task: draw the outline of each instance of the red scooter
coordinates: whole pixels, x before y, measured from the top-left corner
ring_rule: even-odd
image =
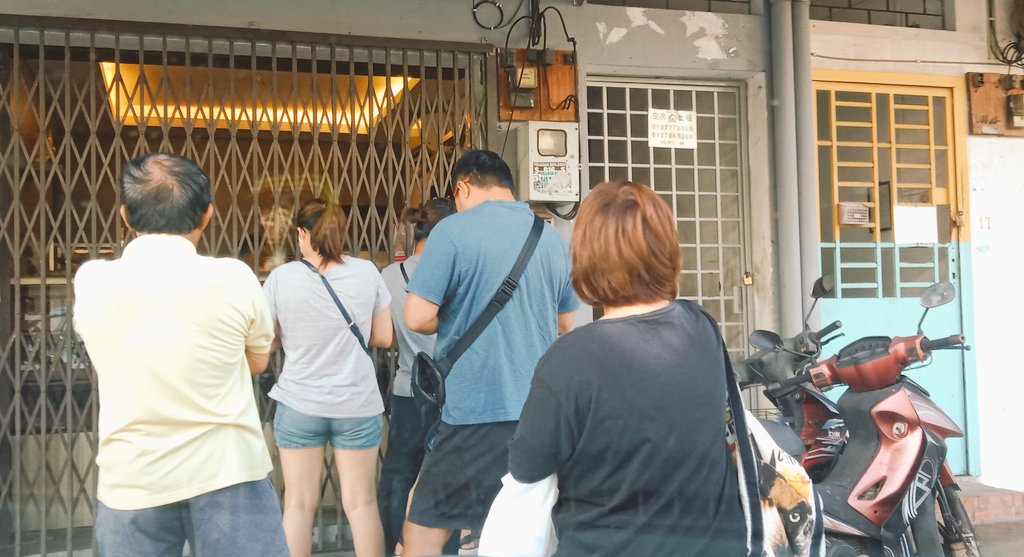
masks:
[[[946,437],[963,437],[963,431],[931,399],[927,390],[902,374],[914,363],[928,364],[933,350],[966,349],[962,334],[930,341],[920,329],[929,309],[951,302],[956,295],[952,284],[945,282],[927,288],[920,300],[925,309],[915,337],[865,337],[850,344],[833,357],[809,367],[803,374],[768,385],[767,394],[779,398],[809,382],[821,390],[844,384],[849,388],[839,399],[838,408],[848,432],[846,443],[833,468],[815,486],[823,501],[824,524],[828,540],[827,557],[884,556],[981,556],[973,529],[959,496],[959,488],[946,462]],[[782,339],[770,332],[757,331],[750,341],[761,350],[785,351]]]

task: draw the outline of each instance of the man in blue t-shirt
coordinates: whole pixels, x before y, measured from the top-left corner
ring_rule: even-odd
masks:
[[[507,443],[517,424],[537,362],[557,336],[572,328],[573,314],[579,304],[571,286],[567,242],[553,227],[545,225],[539,243],[510,301],[457,362],[446,380],[446,401],[432,451],[424,461],[404,529],[404,556],[437,555],[453,529],[479,529],[508,469]],[[530,232],[534,214],[527,204],[514,200],[511,170],[498,154],[489,151],[471,150],[463,155],[452,170],[455,202],[458,213],[442,221],[433,229],[417,269],[409,283],[404,319],[411,330],[427,334],[437,332],[435,359],[444,356],[482,312],[512,268]]]

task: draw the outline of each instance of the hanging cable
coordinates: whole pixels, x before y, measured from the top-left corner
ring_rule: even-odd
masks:
[[[504,21],[505,15],[501,3],[495,0],[472,0],[472,18],[478,27],[488,30],[494,30],[499,28]],[[487,25],[480,21],[480,8],[484,6],[492,6],[492,9],[497,11],[498,16],[497,21],[494,25]]]
[[[576,41],[575,37],[571,37],[568,32],[566,24],[563,15],[557,7],[553,6],[549,6],[541,12],[541,16],[548,11],[554,11],[558,15],[563,31],[566,40],[576,46]]]
[[[511,86],[509,89],[510,111],[508,128],[505,135],[500,153],[500,157],[504,157],[505,150],[507,146],[508,140],[512,132],[512,123],[515,111],[515,103],[511,102],[513,93]],[[531,21],[531,34],[532,32],[533,18],[527,15],[524,15],[513,21],[507,32],[503,50],[500,56],[507,56],[511,34],[519,23],[524,20]],[[515,89],[518,90],[522,82],[524,72],[519,72],[516,83]],[[498,64],[502,63],[499,56]],[[499,108],[499,118],[500,116],[500,106]]]
[[[578,68],[579,62],[576,37],[569,35],[563,14],[557,7],[549,6],[539,13],[539,17],[544,25],[543,49],[547,51],[547,38],[546,13],[551,10],[558,16],[566,42],[571,43],[573,55],[573,85],[575,90],[579,83]],[[579,210],[580,202],[573,202],[570,210],[564,213],[560,212],[557,207],[561,204],[551,202],[545,203],[545,207],[556,217],[566,221],[575,219]],[[570,93],[556,105],[552,107],[550,103],[550,94],[546,100],[551,110],[566,110],[573,109],[576,120],[578,120],[578,102],[575,94]],[[546,66],[544,68],[545,90],[550,91]]]
[[[578,87],[578,62],[579,62],[576,37],[569,35],[563,15],[560,10],[553,6],[549,6],[542,11],[540,15],[544,19],[544,14],[548,11],[553,11],[558,15],[563,31],[565,38],[572,46],[573,60],[574,87]],[[555,106],[551,106],[550,102],[550,98],[546,99],[548,106],[551,110],[565,110],[574,109],[574,115],[578,121],[578,100],[575,94],[570,93]],[[545,84],[548,85],[547,81],[548,77],[546,67],[544,73]],[[544,43],[546,48],[546,25]],[[549,90],[548,86],[545,90]]]
[[[509,20],[505,22],[505,14],[503,6],[501,2],[497,0],[471,0],[471,5],[472,17],[474,21],[480,28],[488,30],[495,30],[504,28],[512,25],[526,0],[520,0],[515,9],[509,16]],[[485,6],[492,6],[492,9],[497,10],[498,15],[497,22],[492,25],[486,25],[481,21],[480,16],[481,8]]]
[[[532,21],[529,44],[530,47],[535,47],[540,43],[542,30],[542,26],[543,12],[540,11],[540,0],[531,0],[530,11],[530,16]]]
[[[572,208],[566,213],[561,213],[556,209],[558,203],[549,202],[544,204],[548,211],[557,217],[563,220],[573,220],[577,215],[580,203],[578,201],[573,203]]]
[[[994,0],[988,0],[989,46],[994,57],[1000,62],[1009,66],[1019,66],[1024,67],[1024,37],[1022,37],[1020,32],[1015,33],[1017,40],[1009,42],[1002,47],[999,47],[994,8]],[[1024,13],[1018,13],[1018,10],[1024,10],[1024,2],[1018,0],[1015,6],[1014,15],[1018,18],[1024,19]]]

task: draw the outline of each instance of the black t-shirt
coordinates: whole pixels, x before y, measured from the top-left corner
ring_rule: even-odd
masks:
[[[744,556],[746,530],[738,493],[738,482],[725,437],[726,392],[723,353],[710,321],[695,308],[676,304],[642,315],[594,322],[559,338],[540,361],[516,432],[509,444],[510,472],[520,482],[534,482],[557,472],[560,494],[552,513],[559,541],[557,556]]]

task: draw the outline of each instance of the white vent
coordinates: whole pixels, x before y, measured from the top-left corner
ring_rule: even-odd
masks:
[[[859,226],[872,224],[870,212],[870,208],[866,205],[862,203],[852,202],[841,202],[839,205],[839,224],[844,225]]]

